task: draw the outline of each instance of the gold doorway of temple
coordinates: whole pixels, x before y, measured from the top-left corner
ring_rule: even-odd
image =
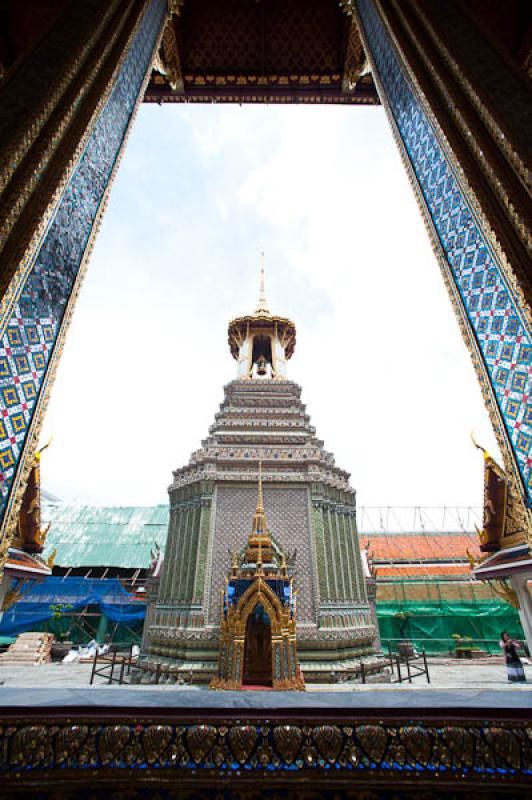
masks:
[[[244,657],[243,685],[263,686],[271,687],[273,678],[272,669],[272,637],[270,620],[263,606],[258,604],[248,619],[246,626]]]

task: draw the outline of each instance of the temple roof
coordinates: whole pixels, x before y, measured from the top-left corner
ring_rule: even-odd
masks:
[[[378,104],[379,100],[367,64],[359,33],[353,18],[334,0],[199,0],[172,0],[174,12],[165,29],[158,59],[144,98],[145,102],[232,102]]]
[[[438,533],[427,532],[423,534],[397,533],[384,533],[360,534],[361,545],[368,545],[370,557],[378,579],[406,578],[423,580],[424,577],[461,578],[472,579],[472,574],[468,554],[475,559],[480,556],[480,548],[477,533],[454,532]]]
[[[236,360],[238,359],[239,349],[242,339],[246,337],[246,332],[248,325],[256,331],[262,328],[265,332],[277,326],[277,329],[283,338],[284,344],[285,359],[290,359],[294,352],[296,340],[296,330],[295,325],[290,319],[274,315],[258,314],[254,313],[249,315],[238,317],[231,320],[228,327],[228,341],[232,356]]]
[[[55,565],[61,567],[97,567],[148,568],[152,560],[152,550],[156,543],[164,550],[168,528],[169,510],[167,505],[147,507],[108,507],[67,505],[52,509],[50,513],[51,526],[47,538],[43,557],[47,558],[56,549]]]
[[[336,466],[333,455],[325,450],[322,441],[316,438],[316,432],[301,400],[301,388],[291,381],[252,381],[243,379],[232,381],[225,387],[225,397],[207,439],[203,441],[200,448],[192,453],[189,464],[173,471],[172,490],[201,480],[248,481],[257,479],[256,463],[262,460],[264,471],[264,481],[275,484],[279,482],[304,483],[320,482],[346,493],[352,504],[355,491],[349,486],[349,473]]]
[[[286,359],[290,359],[294,352],[296,339],[296,330],[295,325],[290,319],[271,314],[265,294],[264,275],[264,253],[261,258],[258,301],[254,313],[238,317],[231,320],[228,327],[228,341],[232,357],[238,361],[240,346],[250,330],[257,333],[257,330],[272,333],[277,332],[283,344]]]
[[[433,578],[450,578],[454,577],[462,579],[466,576],[470,578],[471,576],[468,565],[464,564],[454,565],[447,564],[429,565],[422,563],[417,564],[411,564],[404,566],[389,566],[375,565],[377,579],[390,578],[398,578],[417,579],[422,580],[428,577]]]
[[[14,577],[25,578],[45,577],[52,574],[52,569],[38,556],[23,551],[14,547],[10,547],[8,553],[4,568],[7,574]]]
[[[500,550],[499,552],[489,555],[474,568],[474,575],[482,580],[507,578],[519,573],[523,573],[529,576],[532,565],[532,553],[528,545],[524,543],[517,546]]]

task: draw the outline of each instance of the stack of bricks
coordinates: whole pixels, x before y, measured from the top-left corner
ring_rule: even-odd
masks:
[[[51,650],[53,639],[53,634],[37,632],[29,632],[20,634],[17,638],[16,642],[11,645],[6,652],[0,655],[0,666],[26,666],[47,663],[51,662]]]

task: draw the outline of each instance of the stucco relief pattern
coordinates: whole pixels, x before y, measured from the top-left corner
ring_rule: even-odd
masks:
[[[0,348],[0,519],[4,516],[29,427],[47,375],[47,371],[68,302],[74,287],[95,220],[102,202],[147,70],[166,10],[165,0],[153,0],[149,6],[109,99],[99,119],[48,228],[32,269],[25,282],[6,327]]]
[[[432,127],[403,71],[401,64],[372,0],[360,0],[357,6],[378,72],[397,126],[448,262],[467,319],[481,355],[484,368],[493,390],[529,501],[532,497],[532,396],[530,378],[532,370],[532,337],[518,303],[496,256],[485,238]]]

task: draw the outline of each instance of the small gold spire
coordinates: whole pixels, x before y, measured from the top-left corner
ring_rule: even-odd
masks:
[[[262,545],[262,540],[259,536],[258,541],[258,551],[256,563],[256,568],[257,574],[262,575],[263,573],[263,568]]]
[[[258,571],[262,570],[263,563],[271,563],[273,556],[272,543],[268,529],[264,505],[262,479],[262,463],[259,459],[258,496],[256,510],[253,518],[252,529],[249,537],[245,555],[246,563],[255,563]]]
[[[259,459],[258,493],[258,496],[256,509],[253,521],[252,533],[266,536],[268,535],[265,511],[264,507],[262,479],[262,461]]]
[[[261,253],[260,268],[259,295],[258,304],[254,314],[260,314],[271,315],[267,302],[265,295],[264,280],[264,252]]]

